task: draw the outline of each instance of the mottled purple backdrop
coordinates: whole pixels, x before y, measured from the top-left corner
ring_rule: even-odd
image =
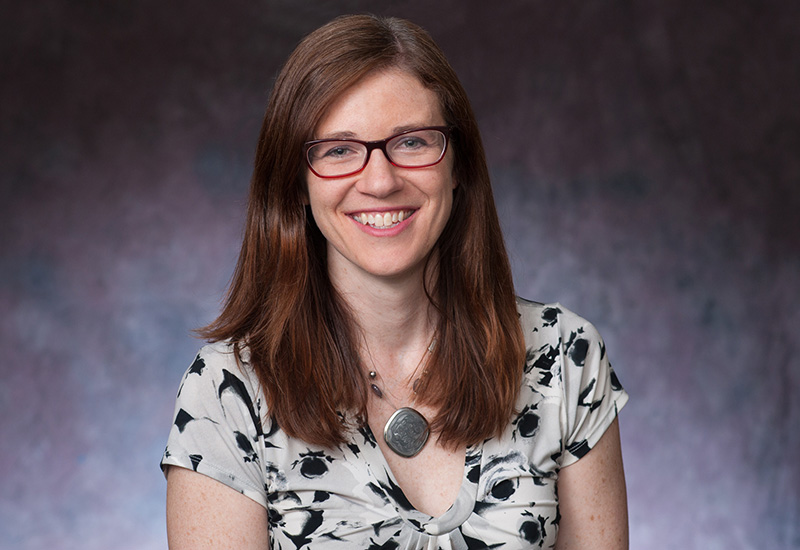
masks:
[[[742,1],[398,1],[392,10],[368,1],[104,2],[44,0],[4,3],[0,20],[0,85],[2,200],[0,204],[0,377],[0,547],[26,549],[165,549],[164,481],[158,468],[180,377],[200,344],[188,332],[213,318],[235,262],[255,138],[275,71],[301,36],[339,13],[373,10],[408,17],[427,27],[448,54],[472,97],[482,127],[520,295],[542,301],[559,301],[594,321],[604,335],[616,370],[632,397],[621,418],[633,549],[800,549],[800,222],[800,10],[798,2]]]

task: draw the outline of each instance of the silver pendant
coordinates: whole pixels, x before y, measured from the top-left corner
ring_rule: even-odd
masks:
[[[384,440],[392,451],[401,456],[408,458],[415,456],[420,452],[426,443],[429,435],[429,426],[424,416],[414,409],[409,407],[403,407],[394,412],[385,425],[384,430]]]

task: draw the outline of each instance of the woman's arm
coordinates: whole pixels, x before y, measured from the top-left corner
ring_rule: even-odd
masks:
[[[209,477],[181,467],[170,466],[167,473],[167,525],[169,550],[204,550],[209,549],[269,550],[267,510],[258,503],[223,484]]]
[[[561,518],[556,550],[590,549],[595,550],[619,550],[628,549],[628,526],[626,489],[623,468],[618,420],[614,420],[600,440],[583,458],[561,470],[558,481],[558,493]]]

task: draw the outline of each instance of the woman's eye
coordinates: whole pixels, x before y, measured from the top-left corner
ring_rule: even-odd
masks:
[[[404,136],[391,147],[394,152],[401,153],[406,153],[417,152],[426,149],[429,145],[428,141],[422,137],[417,135],[410,136]]]
[[[415,136],[411,137],[407,137],[402,140],[399,145],[404,148],[411,149],[425,146],[426,144],[424,140],[418,137]]]
[[[335,158],[343,157],[352,152],[350,148],[342,146],[338,146],[329,149],[324,156]]]

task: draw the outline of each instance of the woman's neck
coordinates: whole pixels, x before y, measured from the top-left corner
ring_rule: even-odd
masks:
[[[330,273],[333,283],[341,297],[348,305],[362,337],[362,356],[367,363],[373,362],[383,376],[410,375],[424,352],[430,344],[434,333],[438,314],[428,298],[422,283],[422,275],[392,278],[382,278],[349,272],[343,277]]]

